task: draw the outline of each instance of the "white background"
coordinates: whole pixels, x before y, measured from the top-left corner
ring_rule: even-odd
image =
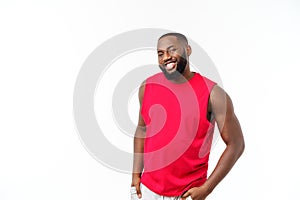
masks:
[[[129,199],[129,189],[132,175],[117,172],[105,167],[94,159],[81,144],[73,118],[73,94],[76,78],[83,63],[90,53],[103,42],[112,37],[123,32],[141,28],[158,28],[174,30],[185,34],[199,44],[208,54],[215,64],[222,78],[224,87],[231,97],[244,132],[246,147],[244,154],[230,173],[207,199],[252,199],[299,199],[299,142],[299,85],[300,47],[300,2],[295,0],[264,0],[240,1],[236,0],[218,1],[138,1],[95,1],[65,1],[31,1],[4,0],[0,1],[0,95],[0,200],[37,200],[70,199],[74,200],[119,199]],[[211,171],[224,147],[220,139],[212,152],[210,170]],[[119,148],[127,149],[133,144],[128,143]],[[138,56],[137,61],[143,62]]]

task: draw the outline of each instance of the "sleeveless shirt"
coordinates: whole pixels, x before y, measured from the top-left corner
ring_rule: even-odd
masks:
[[[141,182],[151,190],[156,193],[165,196],[178,196],[182,194],[190,188],[202,185],[207,180],[207,173],[209,156],[213,135],[215,120],[207,120],[207,112],[210,93],[213,87],[216,83],[197,73],[189,80],[183,83],[174,83],[166,79],[163,73],[158,73],[146,79],[144,94],[141,109],[141,113],[146,125],[146,136],[144,146],[144,170],[141,177]]]

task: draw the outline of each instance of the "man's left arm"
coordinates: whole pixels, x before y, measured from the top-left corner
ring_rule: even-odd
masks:
[[[190,196],[194,200],[204,200],[213,190],[228,173],[234,165],[243,152],[245,147],[243,135],[239,122],[235,114],[232,102],[230,98],[226,92],[221,88],[219,86],[215,86],[212,91],[210,97],[209,105],[209,109],[214,116],[216,121],[223,140],[226,145],[226,148],[222,154],[215,168],[205,183],[201,186],[192,188],[185,193],[182,197],[183,200]]]

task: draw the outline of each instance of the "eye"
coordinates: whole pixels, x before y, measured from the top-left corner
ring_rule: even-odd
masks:
[[[160,52],[158,54],[159,57],[163,56],[163,54],[164,53]]]
[[[177,49],[173,48],[172,48],[170,49],[169,50],[170,53],[175,53]]]

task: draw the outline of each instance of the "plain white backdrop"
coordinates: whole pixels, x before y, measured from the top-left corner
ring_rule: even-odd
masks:
[[[236,0],[186,1],[123,1],[119,0],[105,1],[87,0],[40,1],[2,0],[0,4],[0,192],[0,200],[54,200],[64,200],[129,199],[131,175],[117,172],[104,166],[95,160],[84,148],[77,133],[73,117],[73,94],[75,81],[83,63],[90,53],[103,42],[112,37],[123,32],[141,28],[161,28],[180,32],[191,38],[203,48],[214,62],[222,78],[224,87],[233,100],[235,110],[243,129],[246,145],[244,154],[232,170],[209,197],[208,200],[221,199],[252,199],[299,199],[298,181],[300,177],[299,170],[299,104],[300,98],[299,94],[300,40],[300,3],[295,0],[264,0],[240,1]],[[127,151],[132,151],[132,141],[128,139],[118,140],[118,135],[124,137],[113,122],[106,124],[114,131],[115,137],[107,136],[112,143]],[[220,139],[211,152],[210,170],[212,170],[224,147]],[[129,115],[136,119],[137,101],[133,98],[129,104]],[[127,66],[130,60],[145,65],[144,55],[124,59]],[[108,119],[112,114],[107,110]],[[97,114],[100,108],[95,105]],[[114,75],[107,74],[108,79]]]

